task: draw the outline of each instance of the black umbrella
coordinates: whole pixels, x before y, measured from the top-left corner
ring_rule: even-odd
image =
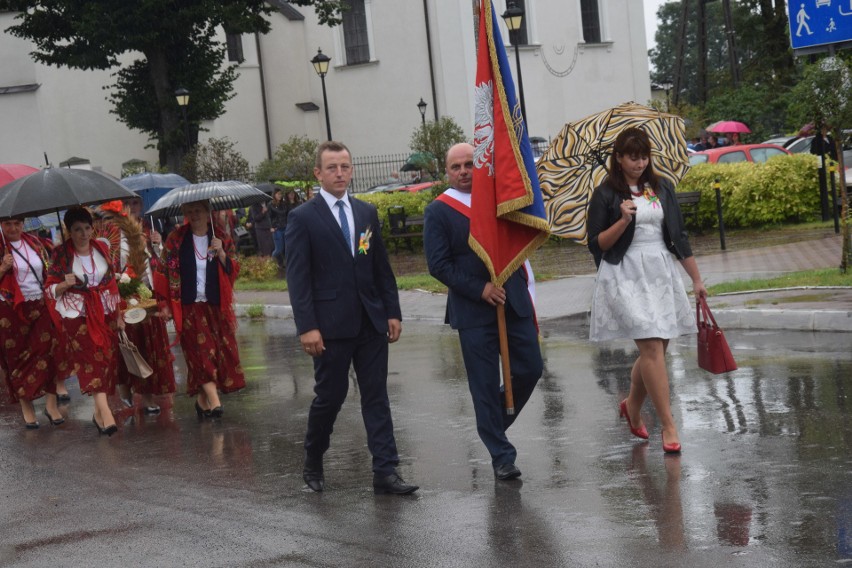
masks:
[[[212,210],[222,210],[248,206],[258,203],[269,201],[271,197],[247,183],[235,181],[217,181],[188,185],[171,191],[159,199],[146,211],[146,215],[150,215],[158,217],[168,217],[181,215],[181,204],[209,200]]]
[[[122,186],[115,178],[96,171],[65,168],[47,168],[18,179],[0,188],[0,218],[7,218],[19,216],[34,216],[49,212],[87,204],[95,204],[117,199],[126,199],[136,197],[134,193]]]

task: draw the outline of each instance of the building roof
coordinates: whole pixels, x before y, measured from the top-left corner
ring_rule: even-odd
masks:
[[[304,15],[297,9],[288,2],[283,0],[267,0],[267,3],[279,11],[290,21],[301,21],[305,19]]]

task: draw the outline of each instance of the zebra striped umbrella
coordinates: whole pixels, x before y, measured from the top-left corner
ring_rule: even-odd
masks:
[[[683,119],[675,115],[662,113],[652,108],[628,102],[565,125],[550,147],[537,162],[537,172],[552,234],[583,244],[587,244],[586,214],[593,190],[601,183],[607,174],[607,164],[616,138],[623,130],[633,127],[640,128],[649,134],[652,146],[651,158],[655,171],[676,185],[689,169]]]
[[[271,197],[247,183],[236,181],[216,181],[188,185],[172,190],[160,198],[144,214],[159,217],[169,217],[181,215],[181,205],[188,203],[200,201],[209,201],[212,210],[221,210],[249,206],[257,203],[269,201]]]

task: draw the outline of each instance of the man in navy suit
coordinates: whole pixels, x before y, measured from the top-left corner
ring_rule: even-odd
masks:
[[[401,332],[401,313],[396,283],[382,238],[376,207],[351,197],[346,193],[353,174],[350,151],[340,142],[328,141],[318,146],[314,173],[322,188],[316,196],[290,213],[285,234],[285,247],[288,252],[287,282],[296,325],[304,351],[314,359],[315,395],[310,408],[304,446],[305,454],[303,477],[311,490],[319,492],[324,490],[323,455],[328,448],[336,417],[347,395],[350,365],[354,366],[361,396],[361,408],[370,451],[373,457],[374,488],[377,493],[409,494],[417,490],[417,486],[406,484],[396,471],[399,460],[395,440],[387,390],[388,344],[397,341]]]
[[[449,288],[446,321],[458,332],[476,417],[478,434],[489,451],[496,478],[509,481],[520,476],[521,472],[515,464],[517,453],[505,433],[530,397],[543,369],[532,302],[527,285],[526,269],[522,267],[512,274],[503,287],[497,287],[491,281],[489,270],[468,244],[470,225],[470,196],[473,180],[473,147],[469,144],[457,144],[447,152],[446,169],[451,187],[425,209],[424,246],[430,273]],[[516,414],[510,415],[505,412],[500,381],[499,343],[496,307],[499,303],[505,305],[514,401]]]

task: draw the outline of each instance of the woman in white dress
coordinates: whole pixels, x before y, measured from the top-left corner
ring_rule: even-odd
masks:
[[[640,353],[632,368],[630,394],[620,404],[620,415],[625,417],[632,434],[646,440],[649,436],[640,414],[645,398],[649,396],[658,414],[664,452],[677,453],[682,451],[677,429],[671,414],[669,384],[665,355],[669,340],[696,330],[692,307],[674,259],[678,259],[691,279],[694,294],[704,297],[707,293],[689,244],[682,216],[672,184],[656,175],[650,157],[651,147],[648,135],[638,128],[625,129],[617,138],[610,158],[610,174],[593,193],[588,212],[588,228],[589,246],[598,267],[591,312],[590,340],[633,339]]]

